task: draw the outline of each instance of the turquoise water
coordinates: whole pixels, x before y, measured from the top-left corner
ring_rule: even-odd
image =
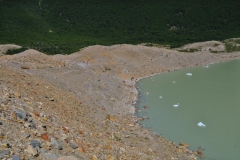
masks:
[[[205,160],[240,160],[240,59],[207,66],[183,69],[146,78],[143,79],[137,82],[136,86],[139,91],[139,97],[138,106],[139,110],[136,114],[142,117],[147,117],[150,118],[142,122],[143,125],[150,128],[154,131],[157,132],[166,138],[177,143],[183,142],[190,144],[190,149],[197,150],[201,145],[204,149]],[[144,104],[150,107],[147,109],[143,109]],[[190,72],[192,74],[185,75]]]

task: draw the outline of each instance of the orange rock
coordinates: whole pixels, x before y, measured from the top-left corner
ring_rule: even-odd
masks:
[[[69,133],[69,129],[66,127],[62,127],[63,130],[67,133]]]
[[[36,91],[32,91],[33,93],[37,95],[37,92]]]
[[[107,119],[112,120],[110,121],[115,121],[115,120],[114,116],[108,115],[107,114]]]
[[[115,160],[115,158],[110,155],[108,155],[107,158],[107,160]]]
[[[15,113],[12,113],[12,116],[13,120],[17,120],[17,117]]]
[[[21,98],[21,94],[19,92],[15,91],[14,94],[15,97],[20,98]]]
[[[86,151],[83,146],[80,146],[78,147],[81,152],[83,153],[87,152]]]
[[[21,66],[22,69],[31,69],[27,66]]]
[[[109,145],[108,145],[104,148],[108,149],[112,149],[113,148]]]
[[[9,108],[9,106],[4,106],[4,109],[8,110]]]
[[[36,112],[32,113],[37,117],[41,116],[40,115],[40,114]]]
[[[123,127],[121,127],[121,130],[123,131],[127,130]]]
[[[84,133],[80,130],[79,129],[79,134],[83,134]]]
[[[49,140],[49,136],[45,133],[41,135],[41,138],[47,141],[51,141]]]

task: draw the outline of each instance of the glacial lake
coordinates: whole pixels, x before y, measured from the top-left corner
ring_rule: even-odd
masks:
[[[198,67],[182,69],[165,73],[142,79],[136,83],[139,93],[139,98],[136,106],[139,110],[136,114],[140,117],[147,117],[148,119],[141,122],[141,124],[160,134],[164,137],[179,144],[181,142],[189,144],[191,149],[196,151],[200,147],[204,148],[203,152],[205,156],[204,160],[240,160],[240,60],[234,60],[226,62]],[[145,104],[150,108],[144,109]]]

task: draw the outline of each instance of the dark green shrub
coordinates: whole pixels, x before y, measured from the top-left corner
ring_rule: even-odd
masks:
[[[8,55],[12,55],[23,52],[24,51],[29,49],[27,48],[19,48],[17,49],[12,49],[6,50],[8,51],[4,54]]]
[[[147,2],[143,0],[116,0],[112,1],[106,0],[99,2],[99,0],[71,0],[70,3],[66,0],[61,0],[55,1],[51,0],[45,1],[33,0],[29,1],[25,0],[4,0],[0,2],[0,44],[15,44],[32,48],[48,54],[69,54],[87,46],[99,44],[100,45],[129,44],[138,44],[145,43],[150,45],[155,44],[169,45],[172,48],[177,48],[189,43],[206,41],[211,40],[223,40],[234,37],[240,37],[239,4],[239,0],[208,0],[194,1],[188,0],[182,1],[150,0]],[[35,42],[40,42],[44,43],[39,46]]]

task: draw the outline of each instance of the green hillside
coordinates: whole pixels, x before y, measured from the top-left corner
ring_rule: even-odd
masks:
[[[0,44],[9,43],[13,43],[27,47],[36,49],[49,54],[58,54],[56,53],[68,54],[78,50],[86,46],[98,44],[105,45],[109,45],[127,43],[131,44],[146,43],[168,44],[172,47],[177,47],[184,44],[194,42],[212,40],[222,40],[235,37],[240,37],[240,0],[184,0],[182,1],[176,0],[100,0],[30,0],[0,0]]]

